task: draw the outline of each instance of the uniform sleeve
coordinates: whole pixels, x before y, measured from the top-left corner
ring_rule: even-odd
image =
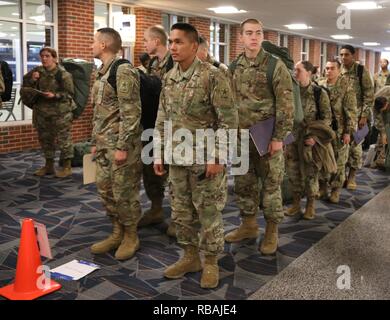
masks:
[[[293,87],[291,76],[287,68],[282,62],[278,61],[275,70],[273,77],[273,88],[276,99],[276,115],[274,135],[272,140],[283,141],[287,135],[287,133],[292,131],[293,127],[294,115],[294,99],[292,91]]]
[[[357,123],[356,121],[358,117],[357,112],[358,114],[357,100],[355,92],[353,86],[349,83],[345,83],[345,94],[343,98],[342,104],[342,108],[344,113],[345,119],[345,130],[344,134],[350,134],[354,133],[357,127]]]
[[[159,105],[154,132],[153,142],[154,158],[155,161],[161,161],[163,160],[164,150],[164,146],[163,142],[165,137],[164,136],[164,122],[168,120],[166,109],[165,96],[165,94],[164,85],[160,95]],[[165,76],[163,81],[165,82]]]
[[[361,117],[365,117],[368,118],[372,115],[372,111],[374,102],[374,87],[369,72],[365,69],[364,68],[362,80],[363,92],[363,104]]]
[[[326,124],[330,126],[332,121],[332,113],[330,104],[330,100],[327,92],[323,89],[320,90],[322,90],[321,94],[320,103],[320,112],[322,119]]]
[[[385,133],[386,135],[386,130],[384,120],[382,114],[382,113],[375,111],[374,114],[374,120],[375,126],[381,134],[383,136]]]
[[[219,129],[226,130],[226,134],[229,129],[238,129],[238,110],[235,105],[229,79],[224,72],[219,69],[211,70],[210,98],[211,102],[217,117],[217,130]],[[219,140],[217,134],[214,157],[219,164],[227,164],[228,148],[228,142]]]
[[[120,120],[118,138],[116,149],[126,151],[129,149],[130,139],[139,133],[139,130],[141,115],[140,86],[140,80],[137,72],[130,64],[123,64],[117,68],[117,93],[119,104],[119,110]]]
[[[56,91],[55,93],[58,100],[65,100],[69,101],[74,95],[74,88],[73,79],[71,74],[67,72],[62,72],[61,78],[62,76],[63,87]]]

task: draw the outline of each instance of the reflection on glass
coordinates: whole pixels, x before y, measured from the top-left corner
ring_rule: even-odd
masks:
[[[108,4],[101,3],[95,2],[95,7],[94,26],[94,31],[96,32],[98,29],[103,28],[108,26]]]
[[[37,22],[53,22],[53,18],[52,1],[50,0],[27,0],[26,3],[26,11],[25,15],[27,19],[31,20],[35,20]]]
[[[0,1],[0,16],[3,17],[16,19],[20,18],[20,1],[18,0],[7,0],[3,1]]]
[[[53,35],[52,37],[53,32],[52,27],[44,26],[39,25],[27,24],[26,34],[27,46],[27,70],[29,71],[38,65],[40,65],[40,58],[39,53],[42,48],[46,46],[53,46]]]

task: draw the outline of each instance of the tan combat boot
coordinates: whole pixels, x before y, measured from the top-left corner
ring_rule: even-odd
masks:
[[[291,207],[286,210],[285,215],[286,216],[294,216],[300,212],[301,212],[300,201],[301,203],[301,198],[300,194],[295,193],[293,196],[293,202]]]
[[[357,189],[356,176],[356,169],[351,168],[349,174],[347,182],[347,189],[353,191]]]
[[[303,218],[306,220],[310,220],[314,219],[315,215],[315,201],[314,197],[309,197],[307,200],[306,209]]]
[[[168,232],[166,232],[168,236],[176,238],[176,226],[172,220],[169,224],[167,231]]]
[[[257,239],[259,236],[259,226],[257,222],[256,216],[252,216],[243,216],[242,219],[241,225],[236,229],[228,233],[225,237],[225,241],[232,243],[239,242],[245,239],[252,239],[250,238]]]
[[[278,245],[278,224],[275,223],[271,221],[266,221],[266,226],[265,235],[260,247],[260,252],[264,255],[271,255],[275,253],[277,249]]]
[[[332,189],[330,198],[329,199],[330,202],[335,204],[339,203],[340,195],[340,189],[336,188],[334,189]]]
[[[64,160],[63,168],[60,170],[56,172],[56,177],[59,178],[64,178],[72,175],[71,159],[68,159]]]
[[[201,260],[199,254],[199,250],[196,246],[186,245],[184,248],[184,256],[175,263],[167,268],[164,272],[164,277],[171,279],[178,279],[182,277],[187,273],[192,272],[197,272],[202,270]]]
[[[162,205],[162,199],[151,199],[152,204],[150,209],[146,211],[141,219],[138,224],[138,227],[143,227],[154,224],[158,224],[164,222],[164,217]]]
[[[35,171],[34,174],[36,176],[42,177],[46,175],[53,174],[55,174],[54,164],[54,160],[52,159],[46,159],[46,161],[45,166]]]
[[[212,255],[208,256],[205,256],[205,262],[203,268],[201,279],[201,285],[200,283],[201,288],[208,289],[216,288],[218,286],[219,280],[219,269],[216,255]]]
[[[122,241],[120,245],[115,254],[115,258],[118,260],[126,260],[132,258],[137,250],[139,249],[140,245],[136,226],[124,226],[124,236]]]
[[[325,200],[328,199],[328,185],[327,181],[321,181],[320,179],[319,184],[319,199]]]
[[[119,222],[119,220],[115,218],[111,218],[111,220],[113,227],[112,234],[106,239],[93,245],[92,244],[91,251],[93,254],[103,254],[115,249],[117,249],[120,245],[122,241],[123,237],[123,227]]]

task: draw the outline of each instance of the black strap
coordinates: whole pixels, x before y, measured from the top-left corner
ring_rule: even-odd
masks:
[[[214,67],[219,68],[221,64],[219,61],[215,60],[214,59],[213,66],[216,66]]]
[[[321,112],[320,103],[321,99],[322,89],[320,86],[316,85],[313,86],[313,87],[315,103],[317,112],[316,117],[317,120],[320,120],[321,118]]]
[[[365,100],[364,99],[364,95],[363,80],[364,66],[359,64],[357,68],[357,74],[359,81],[361,96],[361,101]]]
[[[276,66],[278,60],[279,59],[272,55],[270,55],[269,58],[267,66],[267,72],[266,74],[268,86],[270,91],[273,95],[274,99],[274,105],[276,105],[276,96],[274,92],[273,85],[273,77]]]
[[[109,78],[108,76],[107,81],[112,87],[115,91],[117,94],[117,83],[116,79],[117,71],[118,67],[123,64],[130,64],[130,62],[126,59],[117,59],[112,65],[110,69]]]

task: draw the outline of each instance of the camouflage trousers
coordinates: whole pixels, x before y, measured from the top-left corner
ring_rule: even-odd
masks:
[[[313,162],[309,163],[305,162],[303,158],[302,152],[297,144],[303,142],[295,142],[287,146],[286,151],[286,167],[290,185],[292,192],[298,194],[302,196],[306,195],[309,198],[317,197],[319,190],[319,179],[320,171],[317,167]]]
[[[358,145],[353,141],[350,146],[349,153],[348,163],[347,165],[351,168],[357,170],[361,169],[363,164],[363,151],[362,146],[363,142]]]
[[[96,176],[96,183],[99,195],[107,212],[108,216],[119,219],[120,224],[127,226],[136,226],[141,216],[140,195],[140,188],[142,169],[141,156],[141,142],[129,151],[126,163],[118,166],[114,160],[115,149],[99,148],[96,155],[96,163],[97,167]]]
[[[47,115],[40,112],[35,112],[34,120],[34,124],[37,130],[40,144],[43,152],[46,159],[54,159],[56,148],[56,140],[61,153],[61,159],[73,159],[74,153],[72,139],[72,125],[73,115],[72,113],[68,113],[60,115]]]
[[[346,145],[342,142],[341,137],[337,137],[337,139],[332,142],[333,149],[334,151],[337,164],[337,173],[331,175],[329,174],[321,173],[320,181],[328,182],[332,189],[340,189],[343,187],[346,177],[346,166],[348,159],[350,146],[348,144]]]
[[[263,194],[262,204],[264,209],[264,218],[275,223],[280,223],[284,217],[284,210],[282,200],[281,186],[283,179],[285,168],[285,162],[282,150],[270,157],[269,154],[261,157],[251,139],[250,141],[249,150],[249,169],[247,174],[240,176],[235,176],[235,182],[234,191],[237,197],[237,205],[239,208],[242,216],[251,216],[256,215],[259,209],[260,201],[260,194]]]
[[[388,147],[388,145],[383,144],[382,141],[382,133],[380,133],[378,137],[378,141],[375,147],[375,151],[376,155],[375,165],[379,168],[383,169],[385,167],[386,157],[386,151]]]
[[[162,177],[155,174],[153,166],[153,162],[152,164],[143,164],[143,182],[146,194],[149,199],[153,201],[162,201],[164,198],[165,187],[166,187],[168,177],[168,173]],[[150,141],[144,142],[143,143],[144,148],[148,144],[154,142]],[[153,150],[150,150],[149,156],[153,158]],[[165,166],[165,170],[168,172],[170,166]]]
[[[227,180],[226,169],[221,173],[212,179],[205,177],[206,165],[194,165],[192,166],[170,166],[169,171],[169,186],[171,198],[172,214],[172,220],[175,224],[177,228],[177,235],[178,243],[182,245],[192,245],[197,247],[206,254],[213,255],[224,252],[224,229],[222,217],[222,210],[224,209],[227,199]]]

